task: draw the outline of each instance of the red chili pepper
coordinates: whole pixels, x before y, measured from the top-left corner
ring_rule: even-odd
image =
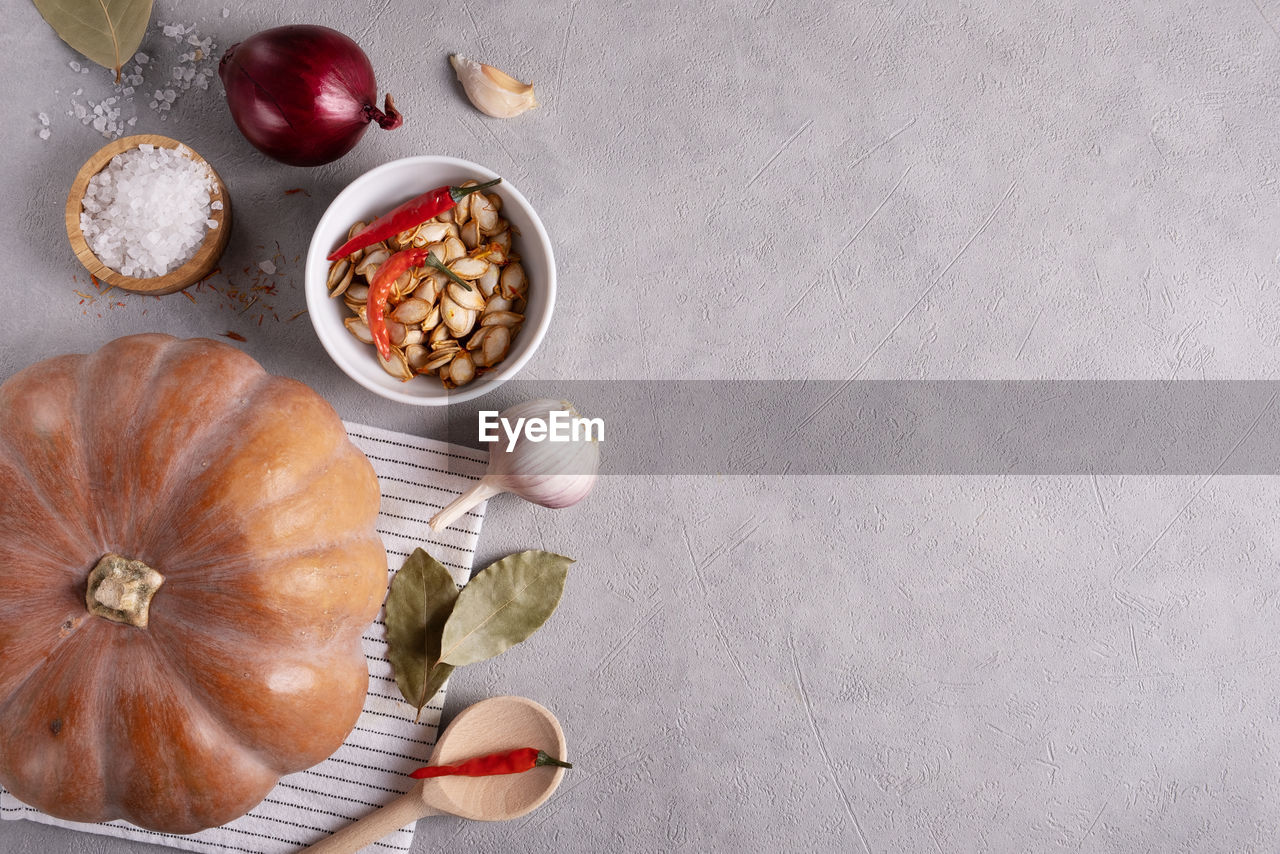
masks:
[[[367,299],[366,322],[378,351],[384,360],[390,359],[389,332],[385,322],[385,310],[393,285],[406,271],[419,266],[428,266],[443,272],[466,290],[471,291],[470,285],[458,277],[426,248],[415,248],[395,253],[379,266],[369,288]]]
[[[507,774],[522,773],[539,766],[553,766],[572,768],[571,764],[554,758],[542,751],[535,748],[522,748],[515,750],[473,758],[455,766],[444,765],[423,767],[411,772],[410,777],[420,779],[454,775],[475,777]]]
[[[402,204],[387,214],[376,219],[328,256],[328,260],[335,261],[359,250],[427,221],[444,212],[452,209],[464,198],[475,192],[498,184],[503,179],[497,178],[490,181],[467,187],[443,186],[429,191]]]

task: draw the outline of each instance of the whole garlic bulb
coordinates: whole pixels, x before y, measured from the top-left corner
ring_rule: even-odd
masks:
[[[539,105],[530,84],[525,84],[496,68],[459,55],[450,55],[450,61],[468,98],[478,110],[486,114],[498,118],[511,118]]]
[[[500,440],[490,445],[488,469],[484,477],[433,517],[429,523],[433,530],[441,530],[476,505],[497,494],[510,492],[544,507],[561,508],[575,504],[589,493],[596,479],[599,462],[599,443],[583,431],[581,436],[566,441],[532,440],[523,432],[508,444]],[[513,406],[499,413],[499,423],[520,424],[537,420],[550,423],[553,413],[567,412],[573,420],[581,417],[570,402],[547,399],[537,399]]]

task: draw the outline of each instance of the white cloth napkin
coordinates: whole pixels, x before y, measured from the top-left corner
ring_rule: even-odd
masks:
[[[239,854],[291,854],[385,804],[411,788],[407,772],[426,763],[436,739],[445,691],[441,690],[414,723],[415,710],[401,700],[386,655],[385,628],[381,614],[363,636],[363,648],[369,663],[370,679],[363,712],[344,744],[332,756],[313,768],[285,777],[251,813],[220,827],[185,836],[146,831],[124,822],[77,823],[58,820],[27,806],[0,787],[0,818],[27,820],[200,852]],[[433,514],[483,475],[488,460],[481,451],[347,422],[350,439],[369,457],[380,481],[382,500],[377,526],[389,556],[389,579],[415,547],[422,545],[452,572],[460,585],[468,580],[484,512],[482,504],[437,535],[426,524]],[[377,846],[381,850],[407,851],[412,843],[412,825],[385,838]]]

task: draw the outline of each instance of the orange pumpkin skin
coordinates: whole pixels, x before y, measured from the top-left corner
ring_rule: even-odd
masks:
[[[385,591],[388,562],[374,525],[380,499],[376,476],[328,403],[300,382],[269,375],[250,357],[221,342],[138,334],[115,340],[93,354],[53,358],[25,369],[0,386],[0,782],[21,800],[55,817],[83,822],[118,819],[163,832],[188,833],[229,822],[255,806],[282,775],[314,765],[338,749],[361,711],[369,678],[359,636],[376,615]],[[164,576],[144,629],[90,614],[86,606],[87,577],[101,557],[111,552],[142,561]]]

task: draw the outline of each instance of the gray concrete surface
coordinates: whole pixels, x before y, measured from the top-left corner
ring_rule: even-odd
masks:
[[[245,335],[248,353],[322,391],[345,417],[432,436],[441,416],[380,401],[334,369],[304,319],[299,264],[312,224],[345,182],[384,160],[423,151],[469,157],[510,176],[538,208],[556,243],[563,289],[552,330],[527,373],[540,378],[1273,378],[1280,363],[1280,151],[1280,3],[942,1],[690,3],[491,2],[335,4],[298,0],[285,12],[238,0],[157,1],[155,20],[195,23],[222,46],[284,20],[331,24],[359,38],[408,119],[402,131],[370,134],[348,158],[316,170],[281,168],[247,148],[224,111],[219,90],[183,93],[166,122],[136,95],[137,130],[181,136],[217,165],[236,199],[236,226],[221,285],[253,282],[242,270],[278,254],[271,318],[230,309],[215,295],[79,299],[87,284],[62,235],[62,201],[74,170],[104,140],[65,115],[72,102],[110,93],[102,71],[81,75],[28,2],[9,0],[2,47],[8,144],[0,169],[0,258],[7,309],[0,313],[0,372],[137,331]],[[415,851],[1270,851],[1280,831],[1276,702],[1280,485],[1273,478],[1082,476],[1053,477],[610,478],[579,508],[552,513],[502,499],[490,505],[480,562],[523,547],[549,547],[578,558],[561,611],[534,641],[454,678],[448,712],[495,693],[526,693],[558,711],[581,767],[546,809],[509,827],[424,821]],[[458,50],[535,80],[543,106],[510,123],[482,119],[458,96],[445,57]],[[0,849],[11,854],[122,854],[151,848],[19,822],[3,822]],[[40,111],[51,115],[51,139],[38,138]]]

